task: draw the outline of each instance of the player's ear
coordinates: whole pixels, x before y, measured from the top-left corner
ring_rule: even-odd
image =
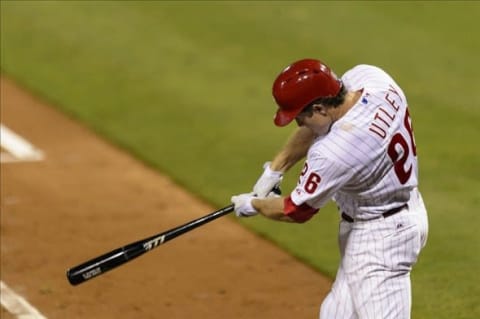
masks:
[[[313,108],[314,112],[320,113],[322,116],[326,116],[328,115],[327,111],[327,107],[321,104],[315,104],[314,106],[313,104]]]

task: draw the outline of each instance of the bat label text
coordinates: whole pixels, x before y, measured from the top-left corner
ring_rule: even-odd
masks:
[[[98,275],[102,272],[100,267],[97,267],[83,274],[82,275],[83,278],[86,279],[86,280]]]
[[[143,246],[146,251],[150,250],[156,247],[164,242],[165,236],[163,235],[158,237],[157,237],[144,243]]]

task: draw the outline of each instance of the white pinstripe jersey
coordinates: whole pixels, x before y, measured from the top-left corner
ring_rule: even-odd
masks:
[[[332,125],[330,131],[325,135],[317,138],[310,147],[298,184],[291,194],[292,201],[299,206],[305,203],[314,208],[321,208],[330,198],[336,202],[340,210],[357,219],[371,219],[388,210],[400,206],[408,201],[410,190],[417,186],[418,168],[414,138],[405,95],[401,89],[390,76],[378,67],[366,65],[358,65],[344,74],[341,79],[348,91],[363,90],[360,99],[349,111]]]

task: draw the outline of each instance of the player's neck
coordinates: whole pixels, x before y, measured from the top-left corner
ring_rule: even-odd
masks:
[[[357,102],[361,96],[362,92],[360,91],[348,91],[345,97],[345,101],[341,105],[336,108],[335,107],[332,111],[336,112],[333,115],[334,121],[338,120],[339,119],[349,111]]]

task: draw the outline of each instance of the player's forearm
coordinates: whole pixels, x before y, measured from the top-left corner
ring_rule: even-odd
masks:
[[[315,137],[314,133],[309,129],[305,127],[299,127],[292,135],[279,153],[275,157],[269,167],[274,171],[279,171],[286,172],[300,160],[306,156],[307,152]]]
[[[252,205],[259,213],[268,218],[279,221],[290,222],[295,222],[294,220],[284,214],[284,197],[267,197],[269,198],[257,199],[252,199]]]

